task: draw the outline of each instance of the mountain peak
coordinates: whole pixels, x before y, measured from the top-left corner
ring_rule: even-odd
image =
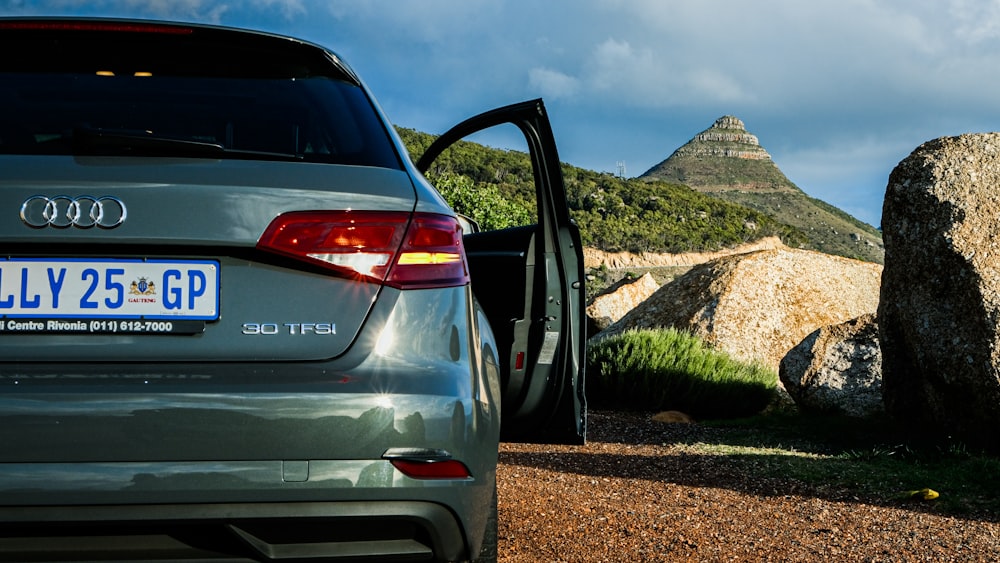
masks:
[[[731,115],[726,115],[717,119],[711,128],[724,129],[732,129],[746,131],[744,122],[740,119]]]
[[[767,192],[774,191],[799,191],[797,187],[777,168],[768,152],[761,146],[758,138],[747,130],[743,121],[733,115],[726,115],[717,119],[712,126],[696,135],[684,145],[677,149],[672,155],[643,174],[640,178],[655,179],[684,184],[700,191],[746,190]]]
[[[747,131],[742,120],[734,116],[727,115],[717,119],[711,127],[695,136],[692,140],[681,148],[691,152],[696,151],[723,156],[761,160],[770,160],[770,156],[760,145],[758,138]]]

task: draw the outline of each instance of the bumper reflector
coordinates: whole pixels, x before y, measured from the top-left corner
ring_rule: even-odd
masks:
[[[408,477],[415,479],[472,479],[471,473],[465,464],[452,458],[447,451],[442,450],[415,448],[391,448],[382,455],[383,459],[387,459],[394,467]]]

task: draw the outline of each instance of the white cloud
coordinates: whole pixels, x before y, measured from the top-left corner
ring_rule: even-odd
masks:
[[[650,108],[658,108],[709,102],[746,102],[752,98],[741,85],[738,78],[720,65],[709,63],[703,66],[692,65],[682,57],[675,55],[673,49],[634,48],[630,41],[610,38],[596,46],[587,71],[586,81],[593,92],[610,92],[634,106]]]
[[[736,79],[721,72],[710,69],[695,70],[688,73],[688,80],[692,87],[692,94],[703,99],[707,96],[711,99],[719,102],[736,103],[750,101],[753,97],[746,93]]]
[[[306,15],[307,9],[302,0],[250,0],[250,6],[260,5],[269,10],[276,9],[287,19],[292,19],[297,16]]]
[[[940,61],[949,59],[949,34],[940,29],[943,8],[934,3],[909,0],[849,0],[806,2],[799,0],[761,0],[756,2],[655,0],[598,0],[593,6],[610,25],[619,24],[614,33],[614,44],[602,43],[594,64],[616,59],[622,67],[613,72],[603,69],[603,77],[616,77],[615,83],[632,89],[631,101],[639,107],[701,106],[721,103],[792,106],[808,103],[844,103],[846,94],[864,91],[867,103],[884,91],[882,99],[910,81],[926,82],[928,71]]]
[[[558,99],[571,97],[577,93],[579,89],[579,80],[563,73],[553,70],[539,67],[529,70],[529,86],[533,91],[537,91],[541,96],[552,99]]]
[[[110,6],[119,5],[126,10],[133,10],[148,16],[167,19],[190,19],[213,23],[218,23],[230,7],[227,3],[199,0],[119,0],[107,2]]]
[[[500,33],[509,36],[517,34],[504,26],[503,16],[509,12],[503,3],[490,0],[422,0],[418,2],[391,0],[340,0],[333,2],[323,2],[328,13],[338,20],[376,27],[393,34],[396,39],[413,44],[414,40],[424,43],[454,43],[461,38],[473,37],[484,39],[494,34]],[[466,49],[469,45],[468,41],[462,41]]]
[[[651,51],[647,50],[635,51],[628,41],[612,39],[607,39],[594,48],[593,65],[590,69],[591,73],[589,79],[591,86],[599,90],[620,89],[629,85],[637,75],[644,75],[648,81],[659,81],[656,75],[659,74]]]
[[[77,14],[181,20],[186,20],[217,24],[232,7],[232,1],[222,2],[215,0],[43,0],[35,1],[27,0],[15,2],[6,2],[3,12],[8,13],[41,14],[65,14],[70,15]]]
[[[973,44],[1000,38],[1000,3],[996,0],[950,0],[948,7],[948,13],[954,20],[954,32],[957,39]]]

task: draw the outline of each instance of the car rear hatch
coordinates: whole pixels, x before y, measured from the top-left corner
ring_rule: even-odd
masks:
[[[265,34],[193,25],[109,20],[16,19],[0,21],[0,47],[22,54],[0,62],[0,155],[3,171],[0,186],[0,353],[6,361],[155,361],[196,362],[314,360],[335,357],[347,349],[373,304],[415,207],[417,195],[381,118],[356,76],[333,53],[303,42]]]
[[[273,230],[293,228],[300,220],[313,229],[319,220],[346,229],[360,219],[402,234],[414,205],[414,189],[406,173],[380,168],[314,164],[226,160],[32,156],[3,158],[4,175],[0,181],[0,308],[0,355],[7,361],[246,361],[327,359],[342,354],[357,334],[382,285],[358,270],[378,266],[342,264],[333,271],[320,260],[297,256],[283,247]],[[302,210],[320,210],[319,215],[299,216]]]

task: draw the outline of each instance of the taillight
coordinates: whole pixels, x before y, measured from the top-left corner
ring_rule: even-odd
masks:
[[[402,288],[440,287],[465,285],[469,280],[461,228],[456,218],[448,216],[416,213],[413,217],[395,264],[390,271],[386,283],[391,286]]]
[[[443,215],[420,213],[365,211],[319,211],[315,212],[290,212],[277,217],[268,227],[257,243],[258,248],[309,262],[349,277],[354,277],[403,289],[460,286],[469,282],[460,224],[455,218]]]

